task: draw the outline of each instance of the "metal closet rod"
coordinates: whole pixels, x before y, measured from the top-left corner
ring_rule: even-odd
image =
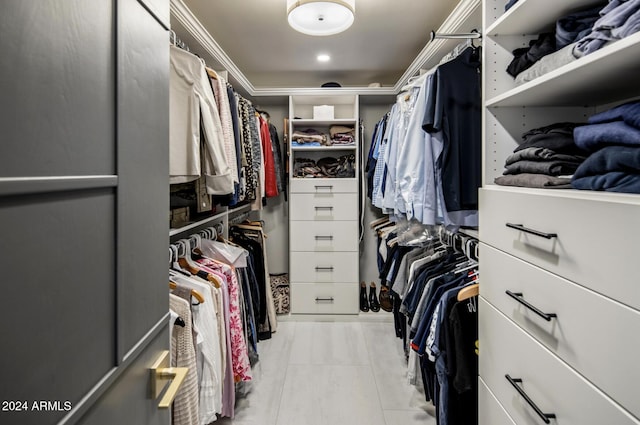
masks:
[[[432,41],[436,39],[477,39],[482,38],[482,34],[476,30],[472,30],[472,32],[468,33],[453,34],[447,33],[437,33],[434,31],[430,31],[430,40]]]

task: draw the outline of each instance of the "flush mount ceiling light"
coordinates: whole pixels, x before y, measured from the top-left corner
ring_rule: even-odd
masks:
[[[355,0],[326,0],[322,1],[312,0],[287,0],[287,12],[289,25],[296,30],[302,33],[315,36],[324,36],[336,34],[344,31],[350,27],[354,21],[355,11]]]

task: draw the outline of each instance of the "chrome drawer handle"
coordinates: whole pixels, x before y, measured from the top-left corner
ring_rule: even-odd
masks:
[[[334,267],[333,266],[327,267],[321,267],[317,266],[319,267],[315,267],[315,269],[318,273],[320,271],[324,271],[333,272],[334,271]]]
[[[333,236],[330,235],[326,236],[320,235],[316,235],[315,238],[315,240],[333,240]]]
[[[331,206],[316,206],[315,209],[316,211],[325,210],[332,211],[333,209],[333,207]]]
[[[548,239],[556,238],[558,237],[557,233],[546,233],[525,227],[521,224],[518,224],[506,223],[506,226],[513,229],[521,231],[541,237]]]
[[[315,188],[317,192],[320,189],[326,189],[330,191],[332,191],[333,187],[332,185],[316,185]]]
[[[334,302],[334,298],[333,297],[327,298],[322,298],[316,297],[315,301],[317,302],[315,303],[326,302],[332,303]]]
[[[522,388],[516,384],[522,383],[522,379],[517,378],[513,378],[508,374],[506,374],[505,377],[509,382],[518,392],[525,400],[534,410],[538,415],[546,424],[550,423],[550,419],[555,419],[556,415],[552,413],[543,413],[541,409],[535,404]]]
[[[509,290],[506,290],[505,293],[509,296],[535,313],[547,321],[549,321],[553,318],[557,318],[557,314],[553,313],[545,313],[525,300],[523,297],[523,293],[515,293]]]

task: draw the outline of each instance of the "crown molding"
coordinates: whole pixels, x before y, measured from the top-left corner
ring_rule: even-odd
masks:
[[[332,89],[324,88],[305,88],[255,87],[216,41],[182,0],[170,0],[170,15],[177,20],[201,46],[211,56],[234,78],[251,97],[274,96],[286,96],[298,94],[313,95],[324,95],[333,93],[346,94],[389,96],[397,95],[412,76],[416,75],[424,65],[435,58],[439,59],[445,54],[442,50],[445,40],[441,39],[436,39],[428,43],[418,55],[393,87],[345,87]],[[436,32],[443,33],[468,32],[472,29],[465,26],[468,21],[477,11],[481,4],[481,0],[461,0],[454,10],[441,25]]]
[[[186,6],[182,0],[171,0],[170,5],[170,13],[190,34],[215,60],[219,62],[221,66],[231,74],[245,90],[248,94],[253,95],[256,89],[253,85],[226,53],[196,17],[190,9]]]

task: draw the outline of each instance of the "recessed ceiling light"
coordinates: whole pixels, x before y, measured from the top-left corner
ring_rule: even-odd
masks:
[[[320,54],[317,56],[317,60],[320,62],[328,62],[330,60],[330,56],[326,54]]]

